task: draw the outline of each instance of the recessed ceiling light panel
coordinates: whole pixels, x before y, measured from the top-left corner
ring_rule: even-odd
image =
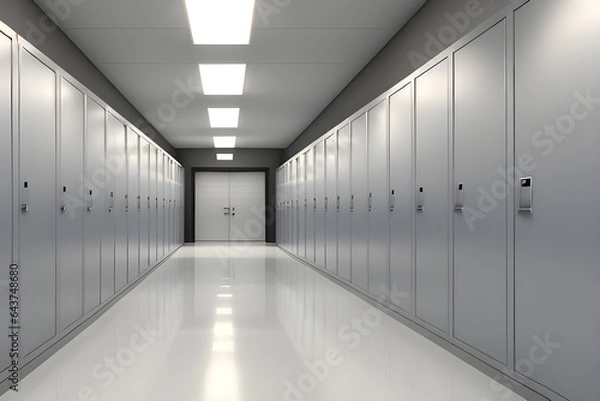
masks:
[[[232,148],[230,149],[235,148],[236,144],[236,136],[218,137],[214,136],[213,139],[215,147],[219,149]]]
[[[209,108],[208,110],[211,128],[238,128],[239,123],[240,108]]]
[[[234,157],[234,155],[232,154],[217,154],[217,156],[216,156],[218,161],[233,161]],[[220,294],[219,297],[221,297]]]
[[[246,74],[246,64],[201,64],[199,67],[203,90],[205,95],[242,95],[244,91],[245,78]]]
[[[199,45],[248,45],[250,42],[255,5],[255,0],[185,0],[189,24],[194,44]]]

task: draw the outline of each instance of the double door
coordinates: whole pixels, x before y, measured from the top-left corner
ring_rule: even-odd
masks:
[[[266,197],[264,172],[197,172],[195,179],[196,188],[195,225],[196,241],[265,241],[265,203]]]

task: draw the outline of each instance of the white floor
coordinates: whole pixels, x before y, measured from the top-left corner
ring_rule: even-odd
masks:
[[[468,365],[274,247],[251,245],[200,244],[185,247],[101,318],[24,380],[18,393],[6,393],[0,400],[55,401],[284,401],[384,401],[519,401],[523,400]]]

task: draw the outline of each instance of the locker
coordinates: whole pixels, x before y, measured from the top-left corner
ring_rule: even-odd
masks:
[[[326,268],[330,273],[337,274],[337,209],[338,205],[337,192],[337,132],[325,139],[326,159],[326,169],[325,174],[326,188],[325,211],[325,216],[326,236],[325,240],[326,248]]]
[[[383,101],[368,112],[368,169],[369,203],[368,207],[369,229],[368,257],[369,275],[369,290],[378,299],[389,300],[389,264],[388,260],[389,244],[389,224],[390,210],[388,186],[388,110],[387,101]]]
[[[286,238],[285,242],[287,251],[292,251],[291,243],[292,245],[292,238],[293,222],[292,224],[293,215],[291,211],[292,205],[291,182],[291,170],[289,162],[285,167],[285,182],[286,204]]]
[[[165,163],[163,151],[158,150],[157,157],[158,166],[157,167],[157,187],[158,205],[157,228],[157,260],[160,261],[164,258],[164,231],[165,227],[164,223],[165,207],[165,199],[164,176],[165,169],[164,165]]]
[[[63,331],[83,316],[83,224],[84,215],[83,198],[83,193],[80,180],[84,172],[84,134],[85,98],[84,94],[65,79],[61,79],[60,83],[59,156],[59,185],[57,189],[59,197],[59,207],[57,211],[57,241],[59,330]]]
[[[128,278],[128,208],[129,200],[128,196],[127,161],[126,127],[122,123],[109,113],[108,122],[108,133],[112,138],[114,146],[113,160],[112,160],[115,179],[114,207],[115,225],[115,291],[118,292],[127,284]]]
[[[0,30],[0,90],[0,185],[3,189],[0,193],[0,223],[3,227],[0,231],[0,263],[2,267],[0,271],[0,322],[10,322],[8,298],[8,294],[10,277],[8,268],[13,261],[13,160],[12,156],[13,138],[13,98],[12,87],[13,77],[12,66],[13,38],[6,36]],[[10,349],[8,338],[8,324],[4,323],[0,329],[0,349],[5,350]],[[10,366],[9,352],[1,352],[0,357],[0,373]]]
[[[306,258],[306,211],[308,202],[306,196],[306,154],[302,154],[299,158],[297,163],[298,173],[298,197],[299,205],[298,228],[298,241],[299,247],[298,252],[298,256],[304,259]]]
[[[390,97],[390,147],[389,151],[390,165],[390,195],[391,199],[390,228],[390,302],[394,305],[409,313],[413,313],[413,280],[414,276],[413,263],[414,258],[413,251],[414,242],[413,237],[414,200],[413,183],[413,139],[412,84],[409,84]]]
[[[310,262],[315,264],[315,217],[316,207],[315,184],[314,174],[315,162],[315,155],[314,148],[310,148],[306,154],[306,196],[308,200],[306,222],[306,259]]]
[[[56,335],[56,213],[56,110],[57,106],[56,73],[26,50],[21,47],[19,52],[20,62],[20,137],[19,178],[18,182],[20,189],[19,241],[20,257],[20,321],[22,329],[20,338],[22,354],[25,358]]]
[[[290,196],[291,204],[290,208],[291,220],[291,226],[290,241],[291,239],[290,249],[293,254],[297,255],[298,241],[298,210],[297,185],[297,160],[292,160],[289,165],[290,189]]]
[[[597,2],[590,0],[558,1],[530,1],[515,12],[516,51],[515,104],[516,193],[515,260],[515,313],[516,369],[523,375],[572,401],[597,400],[600,396],[600,345],[598,341],[600,333],[600,290],[599,246],[600,196],[600,143],[598,133],[600,125],[600,81],[598,77],[600,62],[597,40],[600,34]],[[545,359],[541,364],[528,363],[534,350],[536,358]],[[540,344],[552,343],[549,348],[541,349]]]
[[[141,198],[140,225],[140,248],[139,271],[140,275],[150,267],[150,212],[151,208],[150,185],[150,150],[151,146],[145,139],[140,139],[140,194]]]
[[[150,198],[151,202],[149,223],[150,227],[149,251],[150,265],[154,265],[157,260],[158,221],[158,210],[159,204],[158,200],[157,171],[158,162],[157,155],[157,149],[152,145],[150,145],[150,158],[149,162],[150,168],[149,174],[150,184]]]
[[[116,219],[115,207],[116,169],[119,165],[116,152],[116,136],[110,131],[114,123],[114,118],[107,112],[105,112],[105,157],[103,161],[102,174],[106,175],[106,185],[104,193],[105,202],[104,207],[104,219],[102,235],[101,258],[101,302],[103,303],[110,299],[115,293],[115,241]]]
[[[448,59],[445,59],[416,79],[416,108],[417,182],[416,253],[417,298],[416,311],[417,317],[445,332],[448,332],[449,262],[448,244],[449,240],[449,142],[449,64]]]
[[[491,188],[498,179],[498,169],[507,171],[506,122],[506,47],[505,43],[506,27],[503,21],[455,53],[454,66],[455,81],[454,102],[455,145],[454,218],[454,336],[460,340],[502,363],[507,364],[507,248],[507,197],[498,201],[497,207],[482,220],[473,220],[477,213],[480,192],[477,188]]]
[[[127,207],[128,229],[128,283],[133,281],[139,276],[140,256],[140,225],[141,205],[140,182],[140,160],[139,151],[140,147],[139,140],[139,135],[129,128],[127,130],[127,146],[128,192]]]
[[[352,283],[365,290],[369,290],[368,255],[368,191],[367,182],[368,178],[367,171],[367,116],[364,114],[352,121],[351,126],[351,185],[352,193],[350,201],[351,205],[352,223],[351,240],[352,254],[351,273]]]
[[[84,314],[87,314],[101,304],[101,286],[100,279],[102,239],[103,232],[102,228],[105,224],[104,190],[107,184],[107,177],[102,174],[104,170],[105,144],[105,111],[99,104],[87,98],[87,127],[85,137],[85,150],[84,195],[85,203],[84,214],[84,273]]]
[[[347,281],[351,281],[351,223],[350,200],[351,193],[350,186],[351,157],[350,146],[350,130],[348,124],[338,131],[338,186],[339,206],[337,222],[338,256],[338,275]]]
[[[325,242],[326,238],[325,231],[325,199],[326,195],[325,190],[325,143],[322,141],[315,146],[315,193],[317,201],[317,207],[315,217],[315,247],[316,265],[321,268],[325,269],[326,259],[326,253]]]

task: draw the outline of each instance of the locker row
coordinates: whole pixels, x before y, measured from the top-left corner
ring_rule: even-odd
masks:
[[[600,331],[598,287],[600,283],[600,178],[596,172],[600,167],[599,112],[600,80],[600,50],[592,38],[600,31],[589,10],[598,18],[598,7],[588,0],[570,2],[533,0],[517,2],[506,9],[285,163],[277,172],[277,243],[289,252],[338,279],[550,399],[580,401],[600,399],[600,346],[596,340]],[[566,37],[556,24],[558,14],[562,17],[561,27],[579,26]]]
[[[10,363],[8,349],[9,306],[8,301],[9,265],[16,264],[19,272],[20,366],[26,365],[121,294],[139,278],[173,252],[183,241],[183,169],[178,162],[32,46],[5,27],[0,25],[0,213],[2,224],[0,243],[0,350],[0,381],[6,378],[6,370]]]

